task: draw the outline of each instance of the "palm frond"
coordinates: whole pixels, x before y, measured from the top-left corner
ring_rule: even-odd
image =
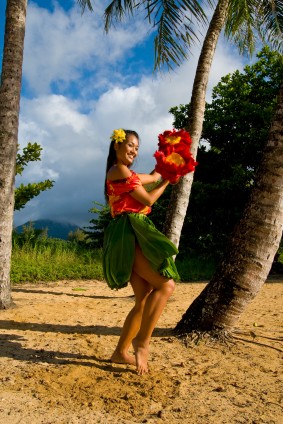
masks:
[[[254,13],[255,5],[259,1],[251,0],[231,0],[229,5],[227,18],[225,28],[225,35],[228,39],[232,39],[239,49],[240,53],[247,53],[252,54],[254,51],[256,43],[256,38],[254,30]]]
[[[194,41],[198,40],[197,28],[206,24],[207,19],[203,8],[206,4],[210,6],[215,5],[215,0],[209,0],[205,1],[197,0],[139,0],[135,1],[127,0],[113,0],[106,9],[104,14],[105,22],[105,30],[108,32],[114,20],[117,22],[122,20],[127,15],[133,15],[135,9],[142,8],[152,28],[156,30],[157,34],[155,38],[155,69],[160,68],[164,65],[170,69],[181,64],[187,57],[191,46]]]
[[[156,8],[152,23],[153,23],[153,27],[157,28],[157,34],[155,38],[155,65],[154,69],[159,69],[165,64],[170,70],[175,66],[179,66],[187,57],[191,46],[194,41],[198,40],[198,36],[194,29],[194,22],[190,15],[203,24],[205,23],[205,17],[200,9],[195,8],[189,15],[189,4],[186,9],[185,2],[178,8],[176,8],[176,2],[169,0],[162,0],[162,7],[159,0],[155,0]],[[151,18],[147,16],[149,20]]]
[[[110,28],[114,21],[118,22],[123,20],[127,15],[133,15],[135,7],[137,9],[140,5],[140,3],[135,0],[113,0],[107,7],[105,10],[104,14],[105,26],[105,31],[108,32]]]
[[[256,42],[260,39],[263,43],[268,44],[281,53],[283,49],[283,40],[282,36],[283,22],[283,4],[282,0],[231,0],[229,6],[228,15],[225,27],[225,35],[229,38],[233,40],[238,47],[241,53],[247,53],[252,54],[255,48]]]
[[[77,0],[82,11],[82,15],[84,12],[86,7],[91,11],[93,11],[93,9],[92,5],[91,0]]]
[[[283,51],[283,4],[282,0],[267,0],[265,1],[261,1],[260,7],[258,8],[257,21],[257,28],[262,41],[266,42],[279,52],[282,53]]]

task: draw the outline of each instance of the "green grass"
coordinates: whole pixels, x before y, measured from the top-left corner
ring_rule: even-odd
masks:
[[[198,258],[192,257],[179,259],[177,256],[176,261],[176,265],[180,276],[182,281],[187,282],[207,280],[210,280],[216,268],[216,261],[213,259]]]
[[[46,240],[34,243],[36,244],[25,243],[21,246],[15,242],[12,250],[11,279],[11,283],[50,281],[82,279],[103,279],[103,275],[101,257],[102,253],[100,249],[93,250],[80,246],[76,243],[51,239]]]

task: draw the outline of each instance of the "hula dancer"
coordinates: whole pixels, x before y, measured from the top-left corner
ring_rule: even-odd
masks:
[[[139,136],[135,131],[119,129],[113,132],[107,161],[105,187],[105,195],[110,207],[113,219],[105,230],[103,261],[104,276],[111,289],[119,289],[126,286],[130,281],[135,297],[135,305],[127,316],[124,324],[118,344],[111,358],[112,362],[136,365],[137,373],[141,375],[148,372],[148,357],[151,335],[164,308],[175,287],[175,280],[179,280],[179,275],[172,257],[178,253],[176,246],[158,230],[147,216],[150,212],[153,204],[163,193],[170,180],[162,180],[148,193],[143,185],[159,182],[160,174],[154,170],[151,174],[137,174],[129,169],[138,155],[139,145]],[[135,356],[128,354],[131,344],[133,345]]]

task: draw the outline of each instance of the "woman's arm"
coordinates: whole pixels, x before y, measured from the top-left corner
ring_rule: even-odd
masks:
[[[148,193],[143,186],[140,186],[130,193],[132,197],[140,202],[146,206],[152,206],[158,199],[163,193],[169,182],[168,180],[163,180],[152,190]]]
[[[161,175],[157,172],[154,170],[149,174],[137,174],[140,179],[142,183],[142,185],[145,185],[155,183],[160,179]]]

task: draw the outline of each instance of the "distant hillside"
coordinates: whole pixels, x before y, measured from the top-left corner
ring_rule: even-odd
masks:
[[[66,240],[68,238],[68,234],[72,231],[75,231],[78,227],[78,226],[70,224],[71,223],[63,223],[50,220],[35,220],[37,221],[32,221],[34,229],[48,229],[47,235],[48,237],[64,239]],[[18,233],[22,233],[24,225],[25,226],[29,226],[31,222],[27,222],[22,225],[15,228]]]

